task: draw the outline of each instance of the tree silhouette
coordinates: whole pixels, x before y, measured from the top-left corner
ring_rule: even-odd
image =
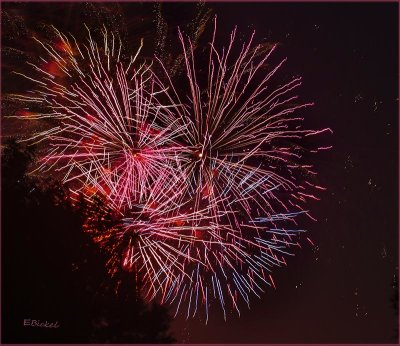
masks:
[[[138,293],[136,278],[133,273],[120,270],[111,279],[107,272],[106,263],[107,259],[87,233],[83,232],[82,225],[85,219],[85,206],[82,198],[75,208],[69,200],[67,190],[57,182],[29,177],[27,170],[34,157],[34,151],[23,147],[11,140],[2,150],[2,303],[2,341],[6,343],[81,343],[90,342],[107,343],[166,343],[175,341],[169,333],[170,318],[167,309],[157,304],[147,305]],[[58,321],[59,328],[44,328],[24,326],[24,319],[37,320],[52,323]]]

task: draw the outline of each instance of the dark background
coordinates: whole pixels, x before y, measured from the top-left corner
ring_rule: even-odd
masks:
[[[303,248],[295,251],[296,256],[288,259],[288,267],[276,270],[273,276],[278,290],[268,289],[262,299],[253,298],[250,311],[242,309],[242,316],[229,315],[226,323],[219,314],[211,315],[207,327],[202,320],[187,320],[181,316],[174,321],[172,331],[178,343],[374,343],[397,342],[397,311],[393,303],[397,295],[398,245],[398,3],[206,3],[218,17],[218,40],[226,39],[234,25],[246,38],[256,29],[256,39],[280,43],[276,58],[289,57],[283,68],[283,76],[303,75],[302,99],[315,101],[315,106],[306,112],[306,124],[313,128],[331,127],[335,134],[325,136],[324,144],[333,145],[333,150],[319,154],[313,163],[319,174],[319,183],[327,188],[320,202],[311,204],[311,209],[318,222],[305,225],[316,246],[303,242]],[[46,22],[73,33],[80,30],[83,14],[80,4],[2,4],[5,8],[17,14],[26,25],[41,21]],[[124,20],[127,37],[135,37],[137,28],[131,14],[142,11],[144,19],[152,16],[152,5],[128,4],[107,4],[108,10]],[[195,4],[178,4],[168,3],[163,5],[163,12],[170,25],[173,38],[176,28],[192,14]],[[3,89],[12,89],[6,73],[3,79]],[[3,131],[16,131],[5,128],[3,123]]]

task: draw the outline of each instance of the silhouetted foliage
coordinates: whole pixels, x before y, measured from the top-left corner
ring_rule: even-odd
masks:
[[[165,343],[174,341],[169,332],[170,318],[166,309],[156,304],[148,305],[139,297],[135,275],[130,272],[120,271],[111,279],[106,269],[106,259],[89,235],[82,231],[82,224],[84,220],[84,199],[80,200],[77,206],[73,207],[69,200],[67,190],[57,182],[39,180],[28,176],[27,169],[34,158],[33,150],[25,149],[14,141],[10,141],[2,150],[2,305],[2,341],[8,343],[86,343],[90,342],[107,343]],[[60,328],[44,328],[24,326],[25,319],[52,323],[58,321]]]

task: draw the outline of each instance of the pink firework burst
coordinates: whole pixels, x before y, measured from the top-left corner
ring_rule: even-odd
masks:
[[[226,47],[219,49],[216,44],[216,18],[205,70],[198,69],[196,53],[190,40],[179,32],[185,70],[184,83],[173,80],[161,60],[156,58],[161,73],[151,64],[139,64],[140,47],[125,65],[120,59],[121,43],[104,29],[102,46],[91,38],[83,45],[57,31],[58,44],[40,42],[47,54],[42,65],[32,64],[37,77],[22,75],[38,84],[30,95],[13,95],[16,100],[30,105],[23,111],[31,112],[27,119],[39,119],[49,123],[49,128],[28,138],[33,143],[46,142],[47,150],[38,167],[41,172],[54,170],[62,173],[64,182],[72,184],[74,194],[82,193],[90,203],[100,194],[106,202],[105,208],[115,214],[115,221],[106,227],[99,225],[104,219],[91,215],[85,227],[96,242],[110,253],[110,266],[115,270],[120,265],[139,274],[144,282],[145,297],[176,305],[176,312],[184,310],[187,316],[195,316],[203,306],[208,320],[209,308],[217,303],[222,309],[225,319],[228,310],[235,310],[239,315],[242,302],[249,306],[251,294],[260,297],[266,286],[276,287],[271,273],[274,266],[286,265],[285,256],[290,255],[290,248],[298,245],[298,235],[304,231],[297,228],[297,217],[301,214],[311,217],[306,207],[308,199],[318,199],[316,192],[324,188],[314,184],[312,166],[304,162],[304,154],[327,148],[323,147],[308,151],[299,145],[304,138],[331,131],[330,129],[314,130],[303,129],[301,113],[312,103],[299,103],[296,91],[302,84],[299,77],[277,86],[277,74],[285,60],[271,68],[270,58],[277,46],[253,45],[254,33],[247,42],[239,45],[235,28]],[[39,105],[42,111],[31,113]]]
[[[265,68],[276,46],[268,49],[260,45],[253,46],[254,32],[248,42],[241,45],[235,55],[236,29],[232,32],[228,47],[218,50],[215,43],[216,23],[215,19],[213,37],[209,47],[208,68],[205,76],[198,72],[192,43],[179,32],[186,70],[187,86],[176,87],[163,63],[158,59],[167,78],[155,77],[160,87],[169,91],[161,96],[167,97],[174,112],[159,116],[162,123],[187,129],[175,139],[181,148],[178,154],[180,175],[185,179],[178,179],[175,189],[179,191],[175,196],[175,208],[168,210],[166,220],[173,220],[178,216],[186,215],[179,227],[167,226],[171,231],[169,238],[163,240],[185,255],[178,261],[185,264],[185,273],[176,272],[167,281],[168,285],[159,289],[163,300],[177,302],[177,313],[185,301],[187,317],[196,315],[199,305],[205,306],[207,315],[210,301],[218,301],[225,315],[229,305],[240,314],[238,301],[241,297],[249,306],[250,294],[259,295],[265,285],[276,287],[270,272],[273,266],[286,264],[284,256],[290,254],[287,249],[298,244],[296,236],[304,230],[297,230],[296,217],[301,214],[311,217],[305,207],[308,199],[318,199],[315,193],[323,188],[312,183],[312,166],[304,164],[302,155],[307,151],[294,143],[306,137],[332,131],[328,128],[321,130],[308,130],[301,127],[302,117],[297,114],[312,103],[298,103],[295,91],[301,84],[300,78],[295,78],[284,84],[273,88],[273,80],[285,60],[272,68]],[[156,229],[152,235],[152,239],[161,239]]]
[[[29,63],[35,71],[35,77],[25,75],[21,75],[37,84],[37,88],[27,95],[13,95],[14,99],[29,105],[23,110],[31,115],[22,119],[38,119],[48,123],[48,129],[35,134],[27,139],[31,143],[45,142],[47,152],[41,159],[37,170],[42,172],[53,171],[62,172],[64,183],[73,182],[72,186],[78,191],[84,189],[86,194],[103,193],[116,208],[121,208],[125,205],[131,206],[133,201],[141,201],[150,186],[152,178],[161,170],[169,169],[168,160],[173,160],[174,152],[173,138],[180,129],[171,130],[170,125],[160,128],[155,121],[159,113],[169,113],[168,109],[156,102],[154,95],[164,91],[156,89],[147,65],[136,63],[141,47],[126,65],[121,60],[121,44],[115,36],[103,29],[103,45],[99,45],[92,38],[88,29],[88,43],[79,46],[74,37],[68,37],[54,29],[58,38],[55,42],[45,43],[37,40],[47,53],[46,58],[41,58],[42,64]],[[37,107],[41,108],[39,112],[30,112]]]

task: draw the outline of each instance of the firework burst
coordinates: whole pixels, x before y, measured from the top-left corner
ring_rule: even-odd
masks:
[[[121,43],[115,35],[103,30],[103,45],[98,45],[90,34],[87,43],[80,44],[56,30],[58,42],[47,43],[37,40],[47,53],[41,65],[30,63],[38,77],[22,75],[38,85],[29,95],[14,95],[15,99],[28,105],[22,118],[41,120],[50,124],[49,128],[28,138],[33,143],[46,142],[47,151],[37,168],[40,172],[56,171],[62,173],[63,181],[71,184],[74,195],[82,194],[90,204],[100,195],[105,201],[103,213],[89,215],[85,227],[96,242],[110,253],[110,273],[120,266],[139,274],[144,283],[143,290],[146,298],[176,305],[176,312],[184,310],[187,317],[194,316],[203,306],[208,320],[209,309],[216,301],[221,306],[225,319],[228,311],[236,310],[239,315],[241,301],[249,306],[251,295],[259,296],[266,286],[276,287],[271,274],[273,267],[286,264],[285,256],[290,254],[290,248],[298,245],[298,235],[305,231],[297,228],[297,217],[302,214],[312,218],[305,206],[308,199],[318,199],[315,192],[323,188],[311,182],[315,173],[302,157],[308,151],[296,143],[307,137],[331,131],[327,129],[315,131],[302,128],[302,117],[297,114],[313,104],[298,102],[295,91],[302,84],[299,77],[274,87],[277,74],[285,60],[271,68],[270,58],[277,46],[253,45],[254,33],[247,42],[239,45],[235,28],[225,48],[219,49],[216,44],[216,18],[205,72],[196,66],[194,44],[179,31],[187,82],[181,84],[175,81],[161,59],[155,58],[156,64],[139,63],[141,46],[134,56],[123,63],[121,56]],[[106,210],[112,215],[110,223],[103,217]],[[320,147],[310,152],[315,152],[327,148]]]
[[[218,50],[215,43],[216,23],[215,18],[213,37],[209,45],[208,66],[205,76],[200,74],[195,62],[195,53],[192,43],[179,30],[179,37],[183,50],[187,81],[187,86],[177,89],[162,62],[158,60],[166,76],[165,84],[158,78],[160,86],[169,85],[169,103],[174,106],[174,112],[160,117],[164,124],[173,124],[188,129],[176,139],[183,149],[179,152],[183,179],[179,181],[180,202],[185,201],[185,208],[190,200],[190,211],[194,217],[185,220],[185,228],[191,232],[190,258],[198,260],[186,265],[188,276],[182,276],[174,295],[180,307],[182,301],[188,301],[187,315],[196,314],[199,297],[207,309],[210,300],[214,298],[219,301],[225,316],[228,304],[240,314],[237,302],[240,296],[248,305],[250,293],[259,295],[265,284],[275,286],[270,272],[272,266],[286,264],[284,256],[290,253],[285,249],[298,244],[294,239],[303,230],[296,230],[296,216],[304,214],[312,218],[304,206],[308,199],[318,199],[314,192],[322,188],[312,183],[312,166],[302,163],[302,155],[305,150],[291,142],[332,130],[326,129],[315,131],[301,128],[302,118],[296,113],[313,104],[309,103],[298,103],[294,92],[301,84],[301,78],[295,78],[284,84],[273,88],[273,80],[285,60],[274,67],[267,68],[270,57],[277,46],[267,47],[253,44],[254,32],[249,40],[238,47],[235,28],[231,34],[228,46]],[[189,89],[189,94],[181,92]]]
[[[161,128],[156,125],[155,120],[160,113],[169,111],[155,102],[154,95],[164,91],[155,89],[148,66],[136,62],[141,49],[141,45],[128,64],[121,62],[121,43],[115,35],[103,30],[103,45],[98,45],[92,38],[88,29],[88,43],[79,46],[73,36],[69,38],[54,28],[57,35],[57,42],[45,43],[36,39],[47,53],[46,59],[41,58],[41,65],[28,62],[38,74],[36,78],[23,74],[22,76],[36,83],[37,88],[27,95],[13,95],[14,99],[29,105],[24,110],[22,119],[44,120],[49,124],[49,128],[30,137],[28,141],[35,144],[44,141],[48,147],[47,153],[41,159],[37,170],[41,172],[55,171],[61,172],[65,183],[72,182],[78,191],[84,188],[86,194],[99,192],[107,195],[110,202],[117,208],[122,208],[126,203],[130,208],[133,201],[141,201],[150,187],[151,179],[161,171],[171,166],[166,162],[174,156],[173,138],[176,134],[168,126]],[[32,112],[33,108],[39,108],[40,112]],[[175,131],[182,131],[179,127],[175,127]]]

